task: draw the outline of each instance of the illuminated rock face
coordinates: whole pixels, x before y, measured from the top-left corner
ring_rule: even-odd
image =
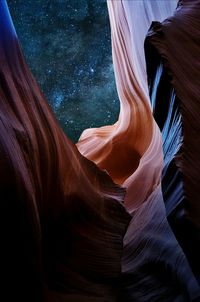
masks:
[[[172,13],[176,5],[176,1],[168,1],[164,4],[159,1],[108,1],[108,6],[111,26],[112,36],[113,59],[117,86],[120,100],[120,112],[119,119],[116,124],[96,129],[88,129],[84,131],[77,145],[80,152],[87,157],[97,163],[100,168],[107,170],[115,182],[119,183],[127,188],[126,205],[129,211],[131,211],[146,199],[160,183],[162,167],[162,145],[160,132],[153,119],[149,99],[146,72],[144,50],[144,40],[149,27],[153,20],[163,20]]]
[[[198,121],[196,112],[198,89],[199,70],[195,65],[200,49],[198,37],[200,32],[199,11],[200,2],[195,0],[191,6],[188,1],[183,1],[183,5],[170,20],[163,23],[154,22],[145,40],[148,29],[153,21],[162,21],[174,12],[176,1],[121,1],[109,0],[108,5],[111,26],[113,57],[117,87],[121,106],[119,118],[115,125],[84,131],[76,147],[63,133],[24,60],[5,0],[0,2],[0,154],[1,172],[0,176],[2,257],[1,264],[3,280],[1,293],[5,292],[8,301],[18,298],[22,301],[49,301],[53,302],[70,301],[89,301],[93,302],[130,301],[199,301],[200,297],[199,287],[188,262],[192,265],[191,256],[187,248],[187,238],[180,238],[176,223],[184,210],[188,210],[197,233],[198,188],[194,182],[196,170],[194,162],[198,163],[198,147],[193,142],[192,137],[197,138]],[[182,134],[184,138],[183,150],[177,161],[173,161],[182,143]],[[188,208],[181,202],[186,191],[188,199]],[[190,158],[194,165],[190,171],[185,158]],[[185,39],[188,44],[181,59],[181,53]],[[190,108],[180,110],[180,103]],[[186,75],[191,66],[192,78]],[[186,152],[194,148],[194,156]],[[181,131],[181,119],[186,131]],[[193,27],[194,33],[190,33],[189,24]],[[188,60],[193,51],[193,61]],[[162,106],[162,90],[165,103]],[[176,44],[176,49],[168,47]],[[147,62],[147,73],[145,62],[145,54]],[[186,123],[193,117],[192,123]],[[188,30],[185,38],[186,26]],[[195,274],[198,278],[198,269]],[[171,224],[170,228],[167,217]]]

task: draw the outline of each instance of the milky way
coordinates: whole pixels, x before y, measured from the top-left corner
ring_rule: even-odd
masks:
[[[18,35],[25,55],[28,63],[34,75],[39,83],[59,121],[63,129],[72,140],[76,141],[85,128],[94,127],[113,123],[117,120],[119,108],[118,98],[115,85],[111,53],[110,28],[106,2],[103,0],[64,0],[52,1],[38,0],[34,1],[28,0],[10,0],[8,2]]]

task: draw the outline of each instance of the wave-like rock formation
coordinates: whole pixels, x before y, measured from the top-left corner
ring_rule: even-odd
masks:
[[[117,86],[120,102],[120,112],[119,119],[115,125],[94,129],[88,129],[83,132],[77,145],[79,150],[83,155],[92,160],[102,169],[106,169],[116,183],[122,184],[127,188],[126,203],[127,208],[131,211],[145,200],[160,183],[162,167],[162,145],[160,132],[153,118],[150,105],[146,75],[145,60],[143,46],[145,37],[152,20],[163,20],[172,13],[176,5],[174,1],[169,1],[162,3],[159,1],[108,1],[108,6],[111,26],[112,38],[113,59]]]
[[[166,20],[162,23],[154,22],[151,27],[145,42],[148,75],[149,79],[150,91],[154,109],[154,115],[163,135],[163,141],[165,157],[165,166],[163,176],[163,191],[169,220],[180,242],[183,247],[194,270],[199,280],[200,277],[199,273],[200,265],[199,261],[200,223],[199,225],[200,205],[199,168],[200,155],[199,134],[199,95],[200,71],[199,66],[200,42],[199,38],[200,30],[200,1],[196,0],[190,1],[184,0],[179,2],[178,7],[174,15]]]
[[[18,300],[22,301],[75,302],[83,301],[92,302],[132,301],[145,302],[169,302],[200,301],[200,289],[197,281],[199,270],[197,253],[199,233],[198,222],[199,213],[198,198],[198,108],[199,82],[198,56],[200,52],[200,0],[181,1],[174,15],[163,22],[175,9],[177,1],[144,1],[108,0],[108,6],[111,28],[113,56],[116,81],[120,102],[120,115],[116,124],[96,129],[85,129],[76,147],[64,134],[33,77],[24,59],[6,2],[2,0],[0,4],[0,133],[1,259],[1,293],[5,301]],[[187,234],[181,234],[182,225]],[[150,30],[146,39],[145,37],[150,26]]]
[[[130,219],[123,206],[124,190],[113,183],[110,177],[81,155],[68,138],[64,135],[24,60],[8,10],[6,1],[0,1],[0,171],[1,255],[0,262],[2,279],[1,286],[1,295],[5,301],[56,301],[116,301],[121,275],[121,260],[123,244],[123,238]]]
[[[149,46],[145,46],[150,94],[149,98],[144,54],[144,42],[148,29],[154,20],[152,27],[172,14],[177,4],[176,1],[108,1],[108,6],[111,26],[113,57],[117,87],[120,100],[120,112],[119,119],[115,125],[94,129],[89,129],[84,131],[77,145],[81,153],[95,162],[102,169],[106,169],[115,181],[126,188],[125,206],[133,217],[124,241],[124,249],[122,267],[125,278],[125,301],[174,301],[179,298],[181,302],[193,299],[187,295],[187,284],[190,288],[192,278],[188,270],[189,266],[184,263],[185,256],[178,244],[168,224],[166,215],[179,242],[188,256],[189,237],[181,232],[181,227],[184,226],[182,232],[186,231],[188,226],[188,234],[193,234],[192,229],[180,219],[183,213],[183,200],[184,196],[183,183],[180,173],[175,164],[175,159],[182,143],[181,118],[175,89],[164,69],[162,60],[155,60],[155,55]],[[166,45],[167,50],[171,44],[172,57],[174,51],[172,39]],[[183,19],[180,3],[173,20],[180,13]],[[151,40],[149,32],[145,45],[149,45]],[[162,140],[157,124],[162,132]],[[163,36],[159,35],[161,42],[163,42]],[[162,191],[160,186],[162,172]],[[182,277],[190,275],[189,279]],[[144,288],[149,288],[145,293]],[[188,39],[194,39],[190,35]],[[152,111],[157,122],[153,118]],[[198,260],[196,256],[194,263]],[[179,45],[180,53],[182,48]],[[190,250],[195,250],[194,246]],[[196,251],[192,255],[197,255]],[[187,259],[191,262],[191,257]],[[164,207],[165,200],[166,210]],[[169,282],[165,282],[163,278]]]

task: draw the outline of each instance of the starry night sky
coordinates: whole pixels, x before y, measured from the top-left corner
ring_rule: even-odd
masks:
[[[67,134],[73,141],[77,141],[81,133],[84,129],[113,123],[117,120],[119,109],[119,103],[115,83],[111,53],[111,44],[109,20],[106,1],[101,0],[7,0],[18,36],[28,63],[41,88],[46,96],[62,127]]]

